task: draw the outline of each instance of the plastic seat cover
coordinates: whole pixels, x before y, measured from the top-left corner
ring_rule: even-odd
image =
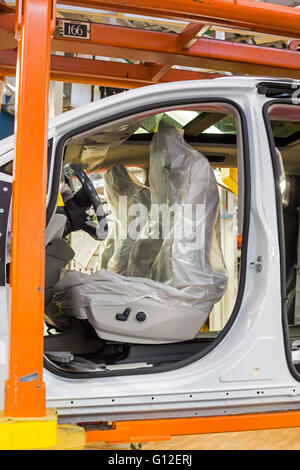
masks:
[[[69,273],[56,286],[57,295],[56,300],[66,313],[81,318],[87,318],[97,331],[98,335],[102,336],[101,328],[105,328],[104,338],[126,340],[136,342],[154,342],[179,341],[193,338],[206,320],[215,303],[220,300],[227,287],[227,276],[221,251],[219,221],[219,194],[214,172],[207,159],[184,141],[183,133],[174,127],[170,126],[161,129],[153,137],[150,150],[150,171],[151,211],[149,218],[131,251],[127,273],[130,277],[102,270],[90,276],[73,272]],[[156,310],[149,308],[150,314],[156,318],[151,331],[151,315],[144,323],[116,321],[115,315],[127,306],[138,313],[140,306],[149,305],[149,299],[156,306]],[[110,313],[111,319],[101,326],[101,320],[107,310],[115,314]],[[164,308],[161,313],[155,313],[160,302]],[[165,219],[158,214],[163,203]],[[188,333],[183,332],[186,319]],[[167,331],[167,326],[172,324],[171,333]],[[173,323],[178,321],[178,329]],[[148,249],[143,248],[147,242]],[[113,333],[109,334],[110,326]]]

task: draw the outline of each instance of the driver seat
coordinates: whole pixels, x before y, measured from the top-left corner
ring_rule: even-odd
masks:
[[[148,212],[150,208],[150,190],[144,185],[132,174],[130,174],[124,165],[120,163],[115,163],[107,171],[104,178],[105,190],[109,206],[112,212],[113,222],[110,227],[107,239],[105,240],[100,263],[101,268],[121,274],[126,275],[127,267],[130,254],[134,241],[130,232],[130,226],[134,219],[130,213],[130,209],[133,205],[138,204],[143,205]]]
[[[207,159],[185,143],[182,132],[172,126],[167,126],[156,133],[152,140],[150,148],[150,189],[153,203],[153,194],[156,201],[165,203],[170,222],[168,231],[157,245],[157,240],[149,238],[149,248],[152,241],[155,245],[155,257],[150,264],[146,263],[149,269],[140,277],[134,277],[135,265],[134,258],[136,250],[132,250],[130,257],[131,277],[127,277],[105,270],[101,270],[91,276],[77,272],[70,272],[57,284],[54,299],[62,314],[88,320],[102,339],[119,342],[153,344],[179,342],[193,339],[197,334],[206,320],[215,303],[221,299],[227,287],[227,276],[220,246],[219,219],[219,194],[214,172]],[[149,252],[139,253],[148,260]]]

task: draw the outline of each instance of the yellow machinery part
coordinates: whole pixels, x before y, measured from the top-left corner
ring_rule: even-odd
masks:
[[[60,192],[59,194],[58,205],[57,203],[58,207],[64,206],[64,203]]]
[[[37,449],[55,447],[57,443],[57,416],[56,411],[52,409],[48,409],[45,417],[33,418],[26,418],[4,417],[3,414],[0,418],[0,450],[18,450]]]
[[[230,168],[229,170],[227,169],[222,170],[222,180],[227,187],[237,196],[238,196],[238,169],[236,168]]]
[[[46,417],[36,418],[18,418],[6,417],[0,411],[0,450],[27,450],[31,449],[66,450],[80,450],[84,448],[86,441],[86,437],[85,430],[81,427],[74,425],[58,425],[57,420],[56,409],[47,409]]]

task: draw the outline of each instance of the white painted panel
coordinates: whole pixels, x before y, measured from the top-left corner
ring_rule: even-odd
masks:
[[[221,375],[220,380],[224,382],[259,381],[272,379],[276,376],[277,368],[277,345],[276,338],[270,337],[265,337],[259,339],[243,354]]]

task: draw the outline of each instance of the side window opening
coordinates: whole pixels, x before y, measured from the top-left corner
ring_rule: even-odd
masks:
[[[7,175],[12,176],[13,174],[13,161],[10,161],[4,164],[5,165],[0,166],[0,172],[1,172]],[[51,160],[51,156],[52,150],[53,140],[51,139],[49,139],[48,144],[48,154],[47,169],[49,175],[49,173]],[[48,187],[48,179],[47,181],[47,189]]]
[[[64,164],[76,164],[87,174],[103,205],[108,223],[110,237],[103,241],[94,239],[82,230],[73,231],[67,235],[69,245],[74,253],[61,274],[61,284],[68,286],[70,271],[72,276],[81,275],[93,296],[93,310],[98,301],[102,312],[109,311],[119,323],[105,326],[113,331],[102,332],[103,327],[96,322],[88,325],[99,340],[99,353],[92,352],[88,359],[92,362],[82,365],[82,358],[66,361],[63,366],[65,371],[100,373],[104,368],[109,371],[111,356],[106,350],[106,340],[125,344],[119,347],[120,354],[116,354],[113,363],[116,368],[136,362],[142,371],[146,364],[151,368],[174,363],[192,356],[202,350],[216,338],[225,327],[233,311],[237,296],[239,283],[242,233],[239,227],[241,191],[240,165],[242,148],[241,127],[237,113],[230,105],[210,104],[196,107],[167,110],[163,113],[139,116],[87,132],[72,139],[66,146]],[[156,220],[154,213],[156,203],[192,206],[195,201],[200,204],[199,214],[203,224],[210,225],[210,235],[205,235],[196,254],[185,250],[186,244],[177,243],[174,232],[178,218],[172,207],[171,226],[164,232],[162,212]],[[134,311],[140,279],[147,299],[156,288],[156,308],[159,312],[169,296],[182,306],[182,310],[167,327],[165,339],[150,336],[143,338],[117,328],[126,326],[134,315],[134,327],[148,321],[153,307],[143,303],[139,312]],[[85,310],[88,306],[84,301],[81,306],[72,304],[74,299],[61,292],[57,298],[55,293],[47,312],[47,325],[60,335],[64,326],[56,327],[58,308],[74,312],[79,308],[83,313],[75,319],[89,323]],[[118,296],[133,288],[128,306],[123,298],[119,307],[112,309],[106,293],[101,298],[101,283],[91,285],[98,275],[108,284],[117,282],[118,288],[111,291],[112,302],[118,304]],[[199,328],[191,327],[190,332],[182,335],[182,341],[176,332],[176,322],[186,318],[186,330],[194,321],[189,313],[199,310],[201,294],[206,302],[205,315],[197,319]],[[194,189],[201,180],[205,188],[208,204],[217,196],[219,207],[212,219]],[[142,201],[143,209],[132,216],[133,207]],[[146,358],[143,344],[150,345],[153,352]],[[49,359],[61,368],[62,363],[49,352]],[[213,289],[201,290],[201,285],[207,280]],[[74,190],[81,191],[82,185],[74,182]],[[87,294],[82,291],[78,298],[87,298]],[[136,238],[129,232],[133,226]],[[124,198],[127,198],[127,206],[122,206]],[[152,237],[156,229],[158,240]],[[206,177],[200,179],[201,170]],[[201,223],[194,227],[200,231]],[[190,167],[195,164],[193,173]],[[203,160],[204,166],[198,164]]]
[[[275,147],[275,152],[278,160],[276,161],[278,168],[284,231],[285,269],[285,308],[289,329],[290,351],[292,361],[297,371],[300,372],[300,273],[299,269],[300,259],[300,238],[299,227],[300,205],[300,167],[299,163],[300,147],[300,106],[287,104],[273,104],[268,109],[268,116],[270,121]]]
[[[105,246],[105,242],[94,241],[91,237],[81,230],[70,233],[69,237],[70,243],[75,253],[73,258],[70,262],[68,269],[90,274],[97,272],[101,267],[101,260]],[[87,173],[94,186],[102,202],[103,206],[109,225],[113,225],[113,220],[112,209],[109,203],[105,190],[105,176],[108,169],[106,168],[89,173]],[[135,178],[143,184],[145,183],[147,176],[147,172],[142,168],[127,165],[126,167],[129,174],[135,179]],[[76,190],[79,190],[81,186],[78,180],[74,179],[74,186]],[[83,251],[83,246],[88,247],[90,251],[88,253]]]

